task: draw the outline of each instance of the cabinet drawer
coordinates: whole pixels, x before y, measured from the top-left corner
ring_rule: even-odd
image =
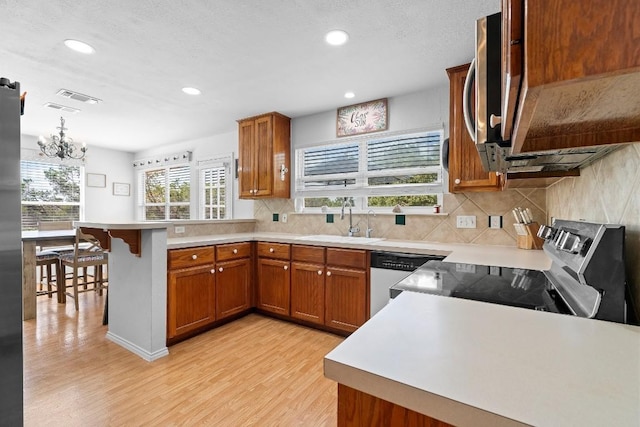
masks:
[[[180,249],[173,249],[168,251],[168,269],[176,269],[192,267],[201,265],[212,264],[215,262],[214,250],[214,246],[208,246],[206,247],[199,247]]]
[[[295,261],[323,264],[325,263],[325,248],[316,246],[292,245],[291,249],[292,253],[292,260]]]
[[[257,251],[258,256],[262,257],[279,259],[283,259],[290,260],[290,245],[288,244],[275,243],[263,242],[258,242]]]
[[[326,256],[327,258],[326,264],[328,265],[350,267],[361,269],[366,269],[368,264],[367,259],[367,251],[363,250],[342,249],[336,248],[327,248]]]
[[[216,246],[216,258],[218,262],[242,258],[250,257],[251,253],[251,244],[247,242],[243,243],[238,243],[219,245]]]

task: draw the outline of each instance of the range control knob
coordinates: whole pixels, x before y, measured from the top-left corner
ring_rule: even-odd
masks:
[[[538,231],[537,236],[545,240],[552,240],[556,234],[556,230],[553,228],[549,226],[543,225],[541,225]]]

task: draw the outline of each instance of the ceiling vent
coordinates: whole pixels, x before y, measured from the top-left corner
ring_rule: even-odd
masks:
[[[96,104],[102,101],[101,100],[92,96],[86,95],[80,93],[65,89],[60,89],[57,93],[57,95],[70,99],[71,99],[85,103],[92,104]]]
[[[77,113],[81,111],[80,109],[69,107],[54,103],[48,102],[42,105],[45,107],[69,113],[73,113],[73,114]]]

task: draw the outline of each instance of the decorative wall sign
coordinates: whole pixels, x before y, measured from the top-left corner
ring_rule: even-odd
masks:
[[[113,195],[122,196],[129,196],[130,194],[130,185],[127,183],[120,183],[114,182],[113,185]]]
[[[341,137],[374,132],[383,131],[388,129],[388,117],[387,98],[342,107],[337,110],[337,136]]]
[[[102,187],[102,188],[106,187],[106,175],[102,174],[87,173],[86,178],[87,176],[86,183],[87,187]]]

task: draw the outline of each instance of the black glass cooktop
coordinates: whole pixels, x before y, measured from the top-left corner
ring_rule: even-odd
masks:
[[[455,263],[439,261],[429,261],[416,270],[409,276],[391,287],[390,292],[392,299],[403,291],[421,292],[525,308],[538,310],[558,312],[568,312],[563,303],[545,276],[542,271],[480,265]]]

